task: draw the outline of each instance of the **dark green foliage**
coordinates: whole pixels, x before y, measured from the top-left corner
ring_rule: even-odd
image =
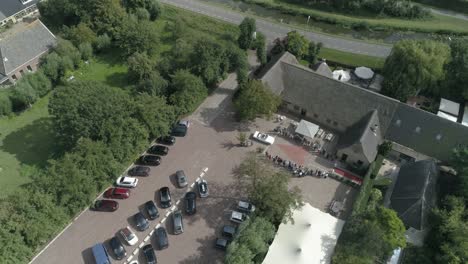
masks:
[[[388,157],[387,156],[390,152],[392,149],[393,144],[392,143],[391,141],[386,141],[384,142],[378,146],[378,154],[379,154],[384,157]]]
[[[183,115],[192,112],[202,101],[207,95],[208,90],[207,89],[200,77],[198,77],[185,70],[179,70],[174,74],[171,85],[171,89],[172,93],[169,100],[172,105],[176,106],[176,110],[178,115]]]
[[[63,31],[66,38],[67,39],[71,41],[75,46],[78,46],[83,43],[95,43],[97,38],[96,34],[88,25],[84,23],[81,23],[76,26],[73,26],[69,28],[65,28]]]
[[[127,61],[128,65],[128,76],[129,76],[131,80],[139,82],[140,81],[149,79],[154,71],[155,64],[153,60],[144,52],[145,53],[139,53],[137,52],[130,56]]]
[[[161,7],[158,1],[156,0],[123,0],[123,4],[126,8],[130,10],[145,9],[148,13],[148,18],[152,20],[153,21],[159,17],[161,13]]]
[[[148,78],[140,80],[140,81],[136,87],[136,91],[139,93],[145,93],[149,95],[156,96],[162,96],[167,95],[168,81],[163,78],[157,71],[152,71],[154,72],[151,72]]]
[[[412,40],[404,40],[399,42],[394,46],[390,55],[386,60],[383,71],[384,79],[382,92],[389,96],[405,102],[409,96],[414,96],[421,90],[437,95],[439,94],[439,82],[445,78],[444,66],[449,60],[449,47],[445,44],[439,42],[427,40],[418,41]]]
[[[69,41],[68,40],[60,39],[57,45],[54,50],[59,56],[63,59],[67,57],[71,59],[72,63],[72,67],[69,69],[72,69],[78,66],[81,61],[81,54],[79,50]],[[68,65],[64,67],[68,70],[69,66]]]
[[[146,129],[149,133],[150,138],[156,138],[168,134],[171,128],[171,124],[173,124],[176,118],[175,111],[175,107],[167,105],[165,97],[151,96],[147,94],[142,94],[135,98],[136,110],[136,117],[140,123],[144,125]]]
[[[133,13],[137,18],[139,20],[148,20],[150,19],[150,15],[148,11],[144,8],[136,8]]]
[[[271,116],[275,112],[276,112],[282,100],[276,95],[260,81],[256,80],[250,80],[243,86],[240,89],[238,97],[235,99],[234,104],[238,112],[239,118],[242,120],[252,120],[259,116],[265,115],[266,116]]]
[[[93,49],[91,44],[89,43],[81,43],[78,48],[80,52],[81,56],[81,59],[86,61],[90,59],[93,55]]]
[[[37,100],[38,96],[37,92],[36,92],[28,82],[19,80],[16,84],[10,97],[15,111],[21,110],[30,107],[32,103],[33,103]]]
[[[312,41],[309,43],[308,52],[308,60],[311,65],[316,64],[318,60],[318,54],[319,54],[322,47],[323,47],[323,43],[319,42],[320,43],[316,43]]]
[[[94,43],[94,47],[96,51],[102,51],[106,49],[111,45],[111,41],[110,37],[106,34],[101,35],[97,36],[96,40]]]
[[[57,53],[53,52],[46,56],[42,59],[41,68],[45,75],[53,82],[57,82],[59,78],[63,77],[59,75],[59,70],[61,66],[62,62],[62,59]]]
[[[239,48],[233,45],[229,45],[231,46],[226,47],[228,59],[229,61],[229,67],[228,71],[231,72],[235,71],[237,75],[237,79],[239,86],[242,86],[246,84],[248,80],[248,76],[249,66],[247,60],[247,56],[245,52]]]
[[[3,116],[5,116],[11,114],[13,109],[12,108],[12,104],[8,93],[4,92],[0,92],[0,117]]]
[[[150,19],[153,21],[157,19],[161,14],[162,10],[161,6],[157,0],[149,0],[147,3],[146,8],[148,11],[150,15]]]
[[[129,22],[128,16],[125,10],[122,6],[119,0],[97,0],[92,2],[89,6],[84,9],[87,10],[92,22],[93,28],[97,34],[107,34],[113,39],[118,37],[122,28],[126,27]]]
[[[461,40],[456,40],[450,43],[451,53],[451,60],[446,66],[446,72],[445,85],[446,89],[445,94],[457,100],[461,100],[461,97],[468,101],[468,87],[466,84],[466,80],[468,80],[468,44],[466,40],[460,39]]]
[[[455,149],[453,155],[451,164],[457,172],[456,183],[453,190],[455,194],[461,197],[465,200],[465,203],[468,203],[468,147],[464,146]]]
[[[128,56],[137,52],[142,53],[147,52],[145,53],[151,54],[154,49],[159,41],[158,37],[156,33],[153,29],[152,23],[148,21],[137,21],[139,20],[128,18],[130,19],[126,19],[126,23],[121,27],[119,32],[116,37],[117,43],[124,53],[124,55]]]
[[[307,39],[296,31],[292,31],[287,34],[287,38],[285,40],[286,46],[286,50],[293,54],[294,55],[299,59],[300,59],[308,53],[309,45]]]
[[[267,60],[266,51],[266,39],[264,35],[260,32],[258,32],[256,36],[256,43],[255,45],[257,58],[259,62],[263,65],[266,64]]]
[[[253,35],[256,30],[256,24],[255,19],[247,17],[246,16],[239,26],[240,32],[238,39],[238,43],[240,48],[246,50],[252,47],[254,43]]]
[[[220,80],[224,78],[229,68],[229,59],[227,55],[227,51],[225,47],[219,43],[211,40],[201,39],[194,45],[193,52],[191,56],[192,65],[191,69],[194,74],[201,77],[205,83],[209,86],[214,85]]]

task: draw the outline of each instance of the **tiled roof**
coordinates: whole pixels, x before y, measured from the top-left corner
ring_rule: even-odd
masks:
[[[22,10],[27,8],[39,2],[39,0],[32,0],[24,4],[19,0],[0,0],[0,21],[13,15],[21,11]]]

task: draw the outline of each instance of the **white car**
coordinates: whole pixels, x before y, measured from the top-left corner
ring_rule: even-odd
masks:
[[[253,138],[263,143],[270,145],[274,143],[275,139],[274,137],[264,133],[260,133],[259,131],[255,131],[253,135]]]
[[[239,210],[248,213],[253,213],[255,210],[255,206],[252,204],[248,202],[244,201],[239,201],[237,207]]]
[[[248,216],[245,214],[237,211],[233,211],[231,215],[230,219],[232,222],[239,223],[239,224],[247,220]]]
[[[119,177],[116,181],[116,185],[120,186],[121,187],[133,188],[137,186],[138,182],[138,179],[133,177]]]
[[[138,241],[138,238],[131,228],[128,226],[120,230],[120,234],[127,243],[131,246],[135,245]]]

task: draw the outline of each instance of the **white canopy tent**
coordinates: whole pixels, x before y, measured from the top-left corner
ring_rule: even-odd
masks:
[[[291,264],[323,264],[330,263],[337,239],[342,231],[344,221],[336,218],[313,207],[309,203],[305,203],[303,207],[293,212],[294,225],[291,221],[285,224],[283,222],[280,226],[273,242],[270,246],[267,255],[262,264],[282,264],[286,263]]]
[[[333,79],[338,80],[342,82],[346,82],[350,80],[350,75],[349,71],[341,70],[337,70],[333,71]]]
[[[318,132],[319,128],[319,126],[310,122],[303,120],[301,120],[297,126],[295,132],[296,133],[309,138],[314,138],[315,134]]]
[[[439,110],[457,117],[459,114],[460,104],[443,98],[442,97],[440,102],[439,109]]]
[[[354,72],[356,76],[362,79],[371,79],[374,75],[374,73],[370,68],[366,67],[357,67]]]
[[[442,111],[438,111],[437,115],[448,120],[455,122],[457,122],[457,117],[451,115],[443,112]]]

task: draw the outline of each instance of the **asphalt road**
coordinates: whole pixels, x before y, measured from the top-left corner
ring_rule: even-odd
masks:
[[[367,55],[378,57],[387,57],[391,51],[391,46],[385,45],[373,44],[360,41],[341,38],[313,32],[298,30],[295,28],[285,25],[275,24],[262,19],[256,18],[257,28],[260,31],[271,41],[279,37],[284,37],[289,31],[296,30],[305,36],[310,40],[317,42],[321,42],[328,48],[334,49],[351,53]],[[245,16],[239,13],[193,0],[161,0],[161,2],[215,18],[234,24],[238,24],[243,20]]]

